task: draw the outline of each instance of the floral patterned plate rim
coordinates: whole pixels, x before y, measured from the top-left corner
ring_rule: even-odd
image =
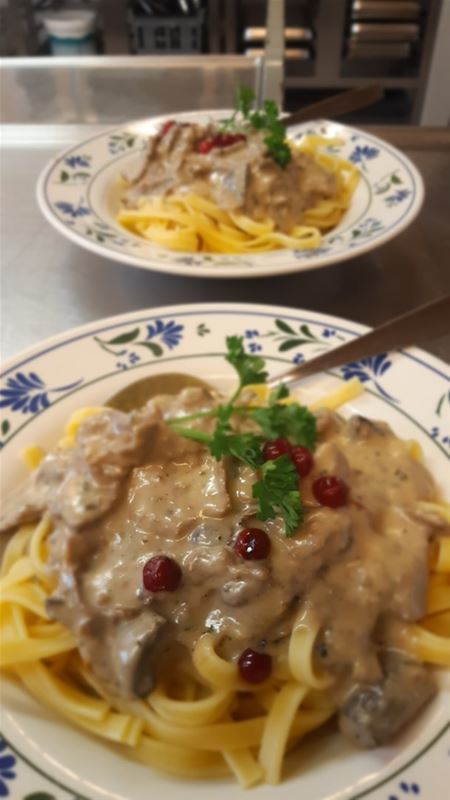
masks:
[[[346,157],[359,168],[361,177],[350,207],[338,226],[323,238],[320,247],[310,250],[285,250],[253,255],[180,253],[157,247],[126,231],[117,224],[115,217],[120,205],[118,175],[138,158],[149,134],[154,133],[169,116],[163,115],[106,130],[70,148],[49,163],[40,176],[37,189],[38,203],[47,220],[62,234],[79,245],[97,254],[124,264],[158,271],[197,277],[253,277],[301,271],[325,266],[360,255],[388,241],[407,227],[420,210],[424,195],[423,181],[417,169],[405,155],[382,139],[359,129],[326,120],[304,123],[290,129],[290,137],[297,141],[306,133],[317,133],[331,139],[338,137],[343,143],[330,145],[329,152]],[[177,118],[205,123],[212,118],[219,119],[227,115],[228,110],[180,113]]]
[[[293,363],[298,363],[365,332],[365,326],[322,313],[272,306],[218,303],[177,306],[138,311],[94,322],[45,341],[7,361],[0,379],[3,491],[7,491],[26,474],[19,457],[24,445],[34,442],[47,447],[55,441],[67,417],[78,407],[98,404],[133,380],[157,372],[191,372],[223,388],[229,387],[233,372],[223,359],[225,335],[242,334],[247,351],[264,355],[271,374]],[[123,753],[70,727],[38,705],[13,681],[3,678],[0,751],[0,796],[23,800],[144,800],[150,792],[162,800],[207,800],[237,800],[243,793],[233,782],[178,782],[128,760]],[[450,753],[450,677],[443,672],[439,696],[401,738],[388,747],[368,752],[354,752],[335,734],[302,744],[297,755],[289,757],[285,782],[276,788],[263,786],[253,791],[262,796],[293,800],[301,794],[309,800],[406,800],[415,796],[443,800],[446,796],[443,775]],[[447,477],[450,454],[450,369],[424,351],[412,349],[365,359],[307,380],[301,387],[299,396],[308,402],[356,375],[368,390],[349,404],[348,410],[388,421],[401,437],[417,439],[445,497],[449,492]]]

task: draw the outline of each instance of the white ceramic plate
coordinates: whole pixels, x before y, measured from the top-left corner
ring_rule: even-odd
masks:
[[[324,266],[351,258],[379,246],[398,234],[412,222],[422,205],[424,191],[421,176],[409,159],[395,148],[378,138],[355,128],[327,121],[319,121],[296,126],[289,130],[289,136],[298,141],[305,133],[317,133],[330,138],[340,137],[342,145],[330,147],[330,151],[352,161],[360,171],[361,177],[350,207],[338,226],[324,238],[320,247],[309,251],[280,250],[272,253],[236,255],[178,253],[155,246],[121,228],[115,220],[120,205],[118,176],[137,159],[149,135],[153,134],[168,117],[160,116],[108,130],[77,145],[50,162],[40,177],[38,185],[38,202],[45,216],[58,231],[79,245],[98,254],[121,263],[158,271],[200,277],[252,277],[301,271]],[[177,118],[206,124],[212,118],[222,118],[230,114],[229,110],[178,114]]]
[[[2,445],[3,484],[5,492],[27,474],[20,461],[20,450],[30,442],[52,447],[70,413],[83,406],[99,404],[128,383],[149,374],[168,371],[191,372],[225,389],[232,379],[232,370],[223,358],[225,336],[234,333],[244,336],[247,351],[264,355],[272,374],[363,333],[363,326],[319,313],[257,305],[203,304],[152,309],[103,320],[66,333],[15,357],[5,367],[0,386],[0,404],[3,408]],[[128,760],[121,751],[77,731],[35,703],[22,689],[4,680],[2,730],[5,739],[0,745],[0,797],[28,800],[37,792],[35,800],[146,800],[150,797],[162,800],[237,800],[244,795],[234,782],[178,782]],[[416,795],[434,800],[445,800],[444,768],[448,766],[450,690],[449,672],[441,675],[442,692],[413,726],[391,746],[368,752],[356,752],[337,735],[324,736],[319,746],[305,743],[289,761],[285,783],[276,788],[263,786],[252,791],[252,797],[275,797],[279,800],[355,800],[366,796],[373,800],[409,800]],[[448,475],[450,420],[449,370],[440,361],[417,349],[391,355],[382,354],[307,381],[299,396],[306,400],[322,395],[340,382],[357,374],[368,390],[345,410],[388,421],[402,438],[417,438],[444,494],[449,492]]]

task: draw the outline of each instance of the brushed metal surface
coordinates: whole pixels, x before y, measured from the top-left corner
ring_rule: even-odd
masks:
[[[301,41],[310,42],[314,37],[313,30],[310,28],[294,27],[284,27],[284,38],[286,42]],[[244,30],[243,36],[244,42],[260,42],[266,40],[267,29],[264,27],[249,27]]]
[[[192,56],[105,56],[18,58],[5,60],[0,64],[1,118],[3,123],[18,124],[36,123],[45,124],[112,124],[163,113],[233,107],[236,84],[249,85],[259,92],[261,59],[235,55]]]

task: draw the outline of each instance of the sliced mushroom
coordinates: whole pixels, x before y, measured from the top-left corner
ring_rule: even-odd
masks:
[[[314,456],[314,460],[315,468],[319,474],[321,472],[339,477],[346,482],[349,482],[350,476],[350,468],[347,460],[344,454],[335,443],[331,441],[327,441],[318,446]]]
[[[228,568],[232,560],[232,554],[229,549],[221,546],[197,546],[189,552],[183,562],[183,568],[187,576],[192,584],[197,585],[201,584],[215,577],[226,574]]]
[[[385,436],[389,433],[389,429],[386,424],[379,422],[375,422],[359,415],[355,415],[345,422],[343,430],[344,435],[351,441],[366,440],[374,436]]]
[[[40,518],[65,478],[69,461],[68,454],[62,451],[58,453],[51,453],[46,456],[33,474],[13,492],[6,496],[0,518],[0,531],[5,531],[22,524],[36,521]]]
[[[269,571],[267,566],[261,564],[231,566],[228,572],[229,579],[223,585],[221,591],[222,599],[229,605],[236,606],[240,606],[248,603],[260,594],[268,579]]]
[[[245,198],[248,173],[248,165],[244,162],[238,162],[226,169],[222,168],[211,173],[210,180],[213,188],[212,191],[213,198],[221,208],[231,210],[240,208],[243,206]]]
[[[80,651],[84,659],[89,663],[95,677],[100,681],[103,688],[112,696],[126,699],[147,696],[153,687],[153,664],[162,642],[161,636],[166,621],[153,611],[148,609],[131,619],[126,617],[120,619],[93,617],[84,622],[83,635],[80,639]]]
[[[371,685],[357,685],[352,688],[340,708],[339,723],[342,733],[360,748],[370,748],[385,744],[405,726],[435,694],[436,687],[430,671],[425,667],[402,653],[390,650],[383,653],[381,660],[384,676],[379,683]]]
[[[137,184],[144,176],[149,164],[150,160],[152,157],[156,144],[156,140],[153,138],[149,138],[145,150],[141,153],[133,161],[122,173],[123,178],[131,185]]]
[[[148,407],[147,412],[139,417],[111,409],[107,409],[85,420],[79,427],[74,447],[66,450],[57,449],[45,457],[26,483],[8,497],[0,521],[0,530],[4,530],[39,518],[46,509],[54,519],[61,519],[74,528],[78,528],[100,517],[109,510],[118,495],[120,485],[133,466],[139,463],[147,434],[152,432],[158,417],[156,410]]]
[[[325,432],[328,434],[332,432],[338,432],[342,427],[342,419],[334,412],[326,408],[322,408],[315,411],[316,423],[316,428],[319,435]]]

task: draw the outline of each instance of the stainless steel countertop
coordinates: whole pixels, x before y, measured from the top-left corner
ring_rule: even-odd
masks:
[[[273,303],[327,312],[373,325],[450,291],[450,131],[441,129],[381,128],[373,130],[406,152],[421,171],[426,185],[425,205],[419,217],[408,230],[381,248],[347,262],[314,271],[285,276],[243,280],[214,280],[176,277],[120,265],[89,253],[64,239],[42,217],[35,198],[36,180],[45,163],[63,148],[89,135],[93,126],[23,126],[3,127],[1,164],[3,189],[2,228],[2,353],[5,358],[44,338],[98,318],[132,310],[175,303],[226,301]],[[450,360],[450,321],[449,336],[429,345],[427,349],[444,359]]]
[[[2,59],[0,66],[1,122],[11,124],[119,124],[129,120],[161,114],[200,109],[228,108],[233,105],[236,84],[252,86],[258,96],[262,90],[263,74],[263,59],[237,55],[192,55],[185,56],[72,56]]]

